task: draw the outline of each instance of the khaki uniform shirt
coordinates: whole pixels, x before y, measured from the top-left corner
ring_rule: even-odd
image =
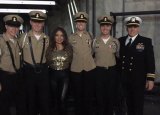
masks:
[[[10,52],[6,43],[6,41],[8,41],[10,46],[11,46],[12,51],[13,55],[16,68],[17,69],[21,68],[20,67],[20,50],[17,42],[17,38],[14,38],[14,42],[13,42],[8,38],[7,37],[4,33],[2,37],[0,37],[0,69],[4,71],[11,72],[15,72],[15,70],[13,66],[11,57]]]
[[[36,63],[40,63],[42,53],[43,45],[43,38],[47,39],[45,41],[45,49],[43,57],[42,63],[45,63],[46,61],[45,55],[47,47],[48,47],[49,43],[49,37],[47,36],[43,33],[41,35],[39,40],[37,40],[32,31],[32,30],[30,31],[26,34],[22,34],[20,38],[20,44],[23,50],[23,57],[24,61],[28,63],[33,65],[34,64],[32,58],[29,44],[29,40],[28,37],[31,37],[32,48],[33,50],[34,58],[36,62]]]
[[[92,43],[92,39],[89,34],[89,33],[85,31],[81,36],[81,38],[77,32],[71,35],[69,39],[69,41],[72,47],[73,51],[73,57],[71,65],[71,71],[76,72],[80,72],[84,70],[87,71],[89,71],[95,68],[96,67],[95,64],[94,60],[92,56],[92,49],[91,45]]]
[[[119,47],[119,43],[118,40],[110,36],[108,39],[107,43],[105,44],[101,37],[97,37],[94,42],[93,45],[93,47],[95,55],[95,60],[96,66],[104,67],[108,67],[116,65],[116,61],[115,57],[116,53],[118,53],[120,45]]]

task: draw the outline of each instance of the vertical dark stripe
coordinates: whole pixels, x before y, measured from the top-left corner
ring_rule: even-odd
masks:
[[[110,16],[113,16],[114,20],[114,23],[113,23],[111,35],[114,37],[116,36],[116,14],[115,16],[113,12],[110,12]]]
[[[124,20],[125,18],[123,14],[122,20],[122,36],[124,36],[124,29],[125,31],[124,26]],[[124,14],[125,10],[125,0],[123,0],[122,6],[123,4],[122,9],[122,11]]]
[[[86,0],[86,12],[89,16],[89,0]],[[88,23],[87,29],[89,32],[89,21]]]

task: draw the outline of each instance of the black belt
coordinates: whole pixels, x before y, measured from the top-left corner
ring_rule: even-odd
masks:
[[[107,70],[116,68],[116,66],[112,66],[104,67],[97,66],[97,68],[102,69],[106,69]]]
[[[0,70],[0,74],[2,75],[6,74],[4,75],[13,75],[17,73],[15,72],[10,72],[2,70]]]

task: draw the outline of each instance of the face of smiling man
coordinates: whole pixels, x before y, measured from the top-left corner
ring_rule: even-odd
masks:
[[[76,22],[76,27],[78,31],[84,31],[86,28],[86,22],[80,21],[78,22]]]
[[[112,26],[108,24],[103,24],[105,25],[100,25],[101,34],[104,35],[110,35],[111,28]]]
[[[132,37],[138,34],[140,30],[139,27],[140,26],[133,25],[129,25],[131,26],[127,26],[127,31],[129,36]]]
[[[10,38],[14,38],[19,31],[19,27],[9,26],[10,25],[5,25],[6,29],[6,33]]]

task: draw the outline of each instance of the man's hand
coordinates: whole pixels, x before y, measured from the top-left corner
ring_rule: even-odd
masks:
[[[146,81],[146,89],[149,91],[153,89],[154,85],[154,81]]]

